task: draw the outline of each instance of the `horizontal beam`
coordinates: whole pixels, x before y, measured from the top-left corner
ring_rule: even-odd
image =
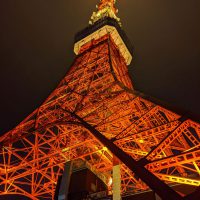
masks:
[[[161,179],[166,181],[173,182],[177,183],[190,185],[195,186],[200,186],[200,180],[198,180],[190,178],[181,177],[169,175],[156,173],[154,174]]]
[[[159,170],[167,168],[179,166],[185,164],[190,164],[188,163],[194,164],[192,163],[200,160],[200,148],[199,148],[191,151],[187,152],[174,156],[172,156],[158,160],[153,161],[150,163],[146,165],[146,168],[151,171]]]

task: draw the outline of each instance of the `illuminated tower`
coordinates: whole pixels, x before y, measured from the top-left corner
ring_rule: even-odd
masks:
[[[121,194],[128,193],[136,193],[151,188],[164,199],[182,199],[181,195],[172,190],[168,185],[176,183],[200,186],[199,176],[200,172],[200,124],[173,112],[153,101],[148,100],[144,95],[134,90],[133,86],[128,74],[127,66],[132,62],[132,49],[128,39],[121,27],[120,19],[116,16],[115,0],[101,0],[97,11],[92,14],[90,25],[75,36],[74,52],[78,55],[65,77],[42,105],[38,108],[16,127],[2,136],[0,140],[1,149],[0,154],[0,194],[20,194],[35,200],[40,199],[53,199],[55,187],[59,176],[63,173],[64,163],[74,160],[77,168],[84,164],[89,168],[107,184],[112,177],[113,163],[113,158],[118,157],[119,161],[121,177]],[[191,195],[188,199],[195,199]]]

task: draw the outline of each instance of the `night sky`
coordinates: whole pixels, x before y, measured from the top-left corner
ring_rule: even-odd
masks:
[[[76,32],[86,27],[89,19],[97,4],[98,0],[1,0],[0,5],[0,88],[1,94],[0,103],[0,135],[14,127],[43,102],[64,76],[68,70],[74,58],[73,49],[73,39]],[[200,35],[200,0],[118,0],[117,6],[119,10],[118,15],[121,19],[123,26],[134,47],[134,55],[132,64],[129,67],[130,73],[136,89],[170,104],[184,111],[188,111],[200,119]]]

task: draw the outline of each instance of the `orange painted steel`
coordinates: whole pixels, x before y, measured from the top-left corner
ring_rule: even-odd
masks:
[[[85,129],[77,124],[70,123],[76,121],[68,114],[62,110],[65,109],[75,112],[86,121],[95,127],[99,131],[108,138],[113,140],[116,145],[137,160],[144,158],[148,159],[147,169],[165,181],[169,182],[173,182],[173,179],[167,179],[166,177],[174,176],[182,178],[174,181],[181,180],[180,182],[188,184],[196,179],[196,184],[198,184],[199,173],[197,169],[200,164],[199,142],[200,132],[200,125],[190,120],[180,121],[181,116],[162,107],[146,100],[139,96],[135,95],[124,59],[120,55],[117,48],[110,37],[107,35],[85,50],[75,59],[74,63],[65,77],[44,103],[15,128],[1,137],[1,143],[0,184],[1,194],[21,194],[34,199],[53,199],[54,191],[58,176],[62,174],[63,164],[69,160],[81,160],[86,161],[95,168],[96,172],[104,174],[106,178],[111,174],[112,166],[112,154]],[[134,174],[124,165],[122,165],[122,193],[141,191],[148,188],[146,185],[136,178]]]
[[[108,180],[110,178],[113,164],[113,155],[86,129],[78,123],[79,122],[64,110],[68,110],[76,114],[88,123],[93,126],[116,145],[143,165],[150,171],[162,180],[168,183],[178,183],[199,186],[200,184],[199,176],[200,172],[200,124],[196,123],[189,119],[185,119],[181,116],[161,106],[147,100],[142,97],[134,90],[125,61],[114,42],[110,34],[106,34],[105,36],[84,45],[81,49],[69,71],[64,78],[43,104],[38,108],[16,127],[4,135],[0,139],[1,150],[0,153],[0,195],[13,194],[18,194],[26,196],[33,200],[40,199],[53,199],[58,177],[62,175],[64,163],[70,160],[75,160],[78,168],[81,162],[87,163],[93,171]],[[147,190],[148,186],[144,184],[141,180],[122,163],[121,171],[122,193],[127,193]]]

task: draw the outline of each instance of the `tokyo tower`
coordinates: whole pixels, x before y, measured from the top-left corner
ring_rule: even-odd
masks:
[[[85,165],[93,171],[108,187],[111,194],[116,194],[115,188],[119,187],[119,195],[142,192],[151,189],[163,199],[167,200],[192,199],[200,199],[200,124],[183,115],[174,112],[147,97],[134,89],[132,82],[129,76],[127,67],[131,62],[133,53],[131,45],[122,27],[120,20],[117,16],[118,11],[115,6],[115,0],[100,0],[97,11],[92,14],[88,27],[76,34],[75,39],[74,50],[76,57],[72,65],[64,78],[57,87],[42,104],[18,125],[14,128],[0,137],[0,195],[20,194],[34,200],[54,199],[55,190],[58,179],[63,173],[65,163],[72,161],[75,169]],[[172,184],[190,185],[196,187],[195,192],[188,195],[181,194],[172,188]],[[120,178],[114,180],[114,173],[118,173]]]

